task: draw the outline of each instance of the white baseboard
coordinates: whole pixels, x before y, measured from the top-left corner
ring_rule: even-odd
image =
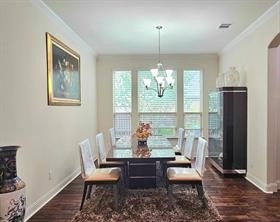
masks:
[[[25,222],[29,219],[46,204],[62,190],[77,177],[80,173],[80,168],[79,168],[74,171],[74,172],[67,176],[59,183],[53,188],[40,198],[29,206],[27,207],[26,211]]]
[[[266,190],[270,191],[267,193],[272,193],[277,192],[278,188],[277,189],[278,186],[276,181],[275,183],[273,183],[267,184],[266,189]]]
[[[257,187],[261,190],[266,193],[270,193],[277,192],[277,183],[274,183],[266,184],[261,181],[257,178],[247,173],[246,177],[245,178],[251,183]],[[279,188],[279,183],[278,185],[278,190]]]

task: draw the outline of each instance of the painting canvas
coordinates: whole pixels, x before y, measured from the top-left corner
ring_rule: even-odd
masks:
[[[46,33],[47,39],[47,56],[48,78],[48,105],[80,105],[81,103],[80,75],[80,58],[79,54],[78,54],[63,43],[48,33]]]

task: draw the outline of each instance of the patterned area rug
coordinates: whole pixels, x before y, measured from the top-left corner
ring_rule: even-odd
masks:
[[[72,220],[72,222],[87,222],[91,221],[98,222],[109,222],[107,221],[116,222],[138,222],[142,221],[155,222],[171,221],[169,222],[198,221],[204,222],[209,221],[222,221],[217,211],[206,196],[207,202],[207,207],[203,209],[201,201],[198,197],[196,189],[191,189],[191,187],[181,186],[176,186],[174,189],[174,206],[172,210],[168,206],[168,199],[166,189],[162,188],[141,190],[128,190],[125,197],[120,202],[120,206],[117,211],[113,209],[114,202],[112,189],[102,187],[98,187],[96,191],[92,195],[90,199],[86,201],[82,211],[78,212]]]

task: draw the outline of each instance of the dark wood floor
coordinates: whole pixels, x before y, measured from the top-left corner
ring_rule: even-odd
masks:
[[[225,178],[222,176],[213,168],[207,163],[206,170],[203,180],[203,184],[206,192],[222,217],[223,221],[258,221],[265,222],[280,221],[280,192],[273,194],[266,194],[251,184],[243,178]],[[78,177],[46,205],[29,220],[29,222],[62,222],[71,221],[71,219],[79,209],[81,198],[83,182],[81,178]]]

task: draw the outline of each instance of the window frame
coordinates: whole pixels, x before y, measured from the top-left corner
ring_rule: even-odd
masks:
[[[150,115],[171,115],[169,116],[174,115],[175,117],[175,124],[174,128],[164,127],[166,128],[157,128],[153,126],[153,123],[151,123],[153,133],[155,133],[155,129],[154,131],[155,128],[157,132],[158,131],[161,129],[171,129],[173,130],[173,134],[172,135],[168,135],[167,138],[173,138],[178,135],[176,135],[176,134],[178,127],[178,117],[177,112],[167,112],[169,113],[165,112],[138,112],[137,115],[138,113],[137,117],[138,115],[138,120],[141,121],[141,117],[139,116],[147,114]],[[158,135],[157,133],[153,135]]]
[[[115,130],[116,137],[118,138],[121,136],[116,128],[116,115],[121,114],[128,114],[130,117],[129,121],[130,123],[129,129],[126,133],[130,135],[132,132],[132,121],[133,103],[133,74],[132,70],[125,69],[121,70],[122,69],[118,69],[116,70],[112,70],[112,100],[113,122],[113,126]],[[130,91],[131,97],[130,112],[116,112],[115,109],[115,105],[114,98],[115,100],[114,89],[115,84],[114,81],[115,80],[114,76],[116,72],[127,72],[130,74],[131,86],[131,93]],[[122,134],[125,135],[127,134]]]
[[[169,90],[175,90],[175,99],[176,97],[175,104],[175,113],[174,111],[170,112],[157,112],[159,111],[153,112],[139,112],[139,89],[139,77],[140,77],[139,73],[142,72],[149,72],[149,70],[145,69],[139,69],[135,72],[137,73],[136,77],[137,91],[136,93],[137,107],[136,107],[138,123],[141,119],[140,116],[143,115],[147,114],[162,115],[174,115],[175,117],[175,126],[174,128],[170,128],[168,129],[173,129],[173,131],[172,135],[166,135],[167,138],[173,138],[177,136],[177,129],[179,128],[178,125],[178,73],[177,69],[171,69],[175,71],[175,76],[173,73],[175,80],[175,87],[172,88],[174,89],[166,89]],[[163,129],[167,129],[165,128],[157,128],[158,130]],[[157,96],[156,92],[154,92],[156,97],[158,97]],[[151,76],[152,78],[152,75]],[[153,128],[153,125],[152,126]]]
[[[174,115],[175,117],[176,125],[174,129],[174,135],[167,135],[166,137],[170,139],[177,138],[177,129],[181,127],[185,128],[187,130],[193,130],[185,127],[185,116],[189,114],[199,114],[200,118],[200,129],[193,129],[201,131],[199,136],[202,136],[204,127],[203,128],[204,109],[203,105],[204,101],[203,99],[204,87],[203,89],[204,81],[203,70],[199,68],[193,68],[173,69],[176,73],[175,79],[176,88],[175,86],[176,94],[176,102],[175,108],[176,112],[138,112],[139,100],[138,89],[141,85],[138,85],[139,77],[138,73],[141,71],[150,71],[146,68],[142,68],[136,69],[130,68],[132,69],[122,69],[112,70],[112,75],[116,72],[129,72],[131,76],[131,112],[124,112],[130,115],[130,135],[134,133],[138,124],[141,115],[149,114],[168,115]],[[184,106],[184,101],[185,97],[184,92],[184,73],[187,71],[200,71],[200,112],[185,112]],[[115,112],[114,106],[114,102],[112,101],[113,115],[113,124],[115,127],[115,114],[119,114],[121,112]],[[114,84],[114,77],[112,76],[112,84]],[[114,92],[112,92],[112,100],[113,100]],[[179,104],[179,102],[183,104]]]
[[[183,74],[183,89],[182,87],[183,95],[183,112],[184,128],[186,131],[186,136],[188,133],[188,131],[195,130],[200,130],[200,134],[198,137],[203,135],[203,99],[203,71],[202,69],[198,69],[195,68],[191,69],[183,69],[182,76]],[[185,87],[184,76],[187,71],[199,71],[200,73],[200,111],[198,112],[185,112],[185,93],[184,95]],[[193,128],[194,129],[186,128],[185,122],[185,119],[187,115],[191,115],[194,114],[199,114],[200,116],[200,127],[199,129]],[[197,137],[196,135],[195,137]]]

